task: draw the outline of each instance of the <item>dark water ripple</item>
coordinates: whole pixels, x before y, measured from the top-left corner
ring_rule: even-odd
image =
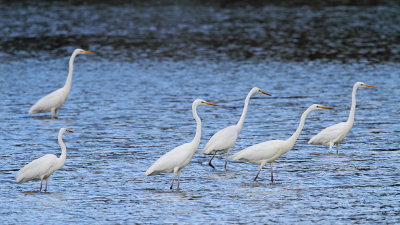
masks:
[[[253,60],[273,59],[302,61],[319,59],[338,60],[345,62],[356,60],[367,60],[371,62],[398,61],[400,53],[400,6],[396,4],[376,4],[357,6],[332,6],[316,7],[304,5],[297,7],[288,7],[269,5],[246,7],[222,8],[217,6],[177,4],[161,5],[156,3],[152,6],[140,6],[130,3],[114,5],[105,4],[73,5],[63,2],[16,3],[2,4],[2,9],[0,29],[3,33],[0,38],[2,56],[38,56],[43,51],[50,55],[68,54],[70,47],[80,46],[87,49],[94,49],[107,57],[123,57],[127,60],[157,58],[189,59],[195,57],[216,59]]]

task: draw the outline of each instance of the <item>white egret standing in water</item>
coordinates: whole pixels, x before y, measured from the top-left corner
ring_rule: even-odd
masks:
[[[56,117],[58,109],[63,105],[67,98],[71,89],[73,73],[74,61],[76,56],[82,54],[96,54],[93,52],[87,51],[80,49],[76,49],[71,56],[69,62],[69,70],[65,85],[61,88],[54,91],[38,100],[30,109],[28,113],[32,114],[44,112],[51,112],[53,118]]]
[[[201,120],[197,113],[197,107],[200,105],[211,105],[215,106],[217,105],[200,99],[196,99],[192,105],[192,110],[193,116],[197,124],[195,136],[191,142],[183,144],[166,153],[157,160],[150,166],[145,173],[146,176],[154,175],[166,172],[169,173],[173,173],[172,181],[170,187],[172,190],[175,178],[175,175],[178,175],[178,182],[177,189],[179,189],[180,183],[180,177],[182,169],[189,163],[193,156],[200,143],[201,133]]]
[[[65,133],[70,133],[74,132],[65,128],[60,128],[58,135],[58,142],[61,148],[62,152],[59,158],[53,154],[47,154],[39,158],[34,160],[20,169],[16,177],[16,182],[19,183],[30,181],[40,180],[41,182],[39,191],[42,191],[42,185],[44,179],[46,181],[44,191],[47,191],[48,178],[56,171],[61,168],[64,164],[66,159],[67,150],[65,145],[62,139],[62,135]]]
[[[239,121],[236,125],[229,126],[219,131],[213,135],[204,148],[203,151],[204,154],[214,154],[211,158],[208,163],[212,168],[216,168],[212,165],[212,161],[218,151],[222,151],[226,153],[226,157],[224,167],[226,169],[230,151],[236,142],[237,139],[240,132],[243,127],[247,112],[250,99],[255,93],[261,93],[267,95],[271,95],[268,93],[263,91],[256,87],[251,89],[246,98],[242,114]]]
[[[273,162],[282,155],[286,153],[291,150],[299,136],[304,126],[307,115],[314,110],[321,109],[332,109],[332,108],[319,105],[313,104],[302,114],[298,128],[290,138],[286,140],[272,140],[264,142],[248,147],[241,151],[233,155],[233,160],[239,160],[246,161],[251,163],[260,164],[258,172],[254,180],[256,180],[265,164],[268,163],[270,164],[271,180],[272,184],[274,182],[272,166]]]
[[[319,145],[329,146],[330,151],[335,144],[336,146],[336,153],[338,153],[339,145],[342,142],[353,126],[355,117],[356,103],[356,92],[359,87],[371,87],[376,88],[376,86],[366,84],[362,82],[356,82],[353,87],[352,94],[352,102],[350,111],[347,122],[342,122],[328,127],[324,129],[314,136],[309,140],[308,144]]]

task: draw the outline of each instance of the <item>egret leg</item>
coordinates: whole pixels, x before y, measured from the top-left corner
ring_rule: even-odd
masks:
[[[178,182],[177,189],[180,189],[180,182],[181,170],[179,170],[178,173]]]
[[[58,110],[57,108],[53,108],[51,109],[52,119],[56,119],[57,118],[57,114]]]
[[[42,186],[43,180],[41,180],[40,187],[39,193],[40,192],[42,191]]]
[[[271,182],[274,183],[273,170],[272,166],[272,162],[270,162],[270,166],[271,178]]]
[[[172,177],[172,181],[170,187],[170,189],[173,189],[173,186],[175,178],[175,172],[174,172]]]
[[[212,157],[209,161],[208,165],[212,167],[214,169],[215,169],[214,165],[211,164],[213,163],[211,163],[217,152],[218,151],[214,151],[214,153]]]
[[[338,154],[339,146],[339,144],[336,144],[336,154]]]
[[[227,169],[227,165],[229,157],[230,150],[229,148],[226,154],[226,157],[224,166],[225,170]]]
[[[334,143],[330,142],[329,145],[329,152],[331,152],[331,150],[334,145]]]
[[[254,179],[255,182],[258,177],[263,167],[265,166],[266,162],[262,162],[260,165],[258,172],[255,178]]]
[[[48,178],[47,178],[45,183],[45,187],[44,192],[47,192]]]
[[[52,118],[55,118],[56,116],[56,109],[54,108],[51,109]]]

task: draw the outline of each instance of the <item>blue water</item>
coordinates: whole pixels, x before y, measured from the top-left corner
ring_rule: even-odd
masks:
[[[1,130],[0,215],[2,224],[96,224],[177,223],[194,224],[217,223],[236,224],[240,223],[329,224],[335,223],[394,224],[400,221],[399,143],[400,123],[398,103],[400,99],[400,63],[389,60],[371,63],[370,59],[358,60],[349,57],[347,64],[341,59],[321,60],[237,59],[226,57],[211,57],[213,52],[176,59],[163,53],[141,57],[123,52],[120,57],[114,44],[86,49],[100,54],[80,56],[76,59],[72,90],[67,101],[59,111],[58,119],[51,119],[48,113],[28,115],[27,111],[36,100],[64,84],[67,72],[67,62],[74,47],[64,45],[60,51],[33,49],[11,53],[5,50],[1,51],[0,78],[0,118]],[[236,123],[241,115],[244,99],[249,90],[255,85],[273,96],[256,95],[252,98],[244,127],[232,153],[254,144],[273,139],[286,139],[296,130],[301,114],[308,106],[315,103],[333,107],[334,111],[326,110],[312,112],[307,119],[305,127],[293,149],[275,162],[274,168],[276,183],[271,184],[268,167],[263,170],[257,182],[252,181],[259,166],[230,160],[227,171],[223,170],[224,156],[218,154],[214,160],[215,170],[207,165],[210,156],[203,155],[200,151],[211,136],[220,129]],[[197,97],[220,105],[216,107],[200,106],[198,111],[203,123],[203,133],[200,146],[189,165],[183,169],[180,190],[169,190],[171,174],[145,177],[144,172],[160,156],[178,145],[191,141],[195,131],[195,122],[192,117],[191,104]],[[63,126],[76,131],[63,137],[68,149],[67,161],[62,169],[54,173],[50,179],[48,193],[38,193],[39,182],[15,184],[15,175],[25,164],[45,154],[60,154],[56,133]],[[350,106],[351,89],[356,80],[375,85],[379,88],[359,88],[357,95],[358,103],[354,127],[341,146],[338,155],[321,146],[308,145],[306,141],[325,127],[346,120]],[[37,13],[37,8],[29,8]]]

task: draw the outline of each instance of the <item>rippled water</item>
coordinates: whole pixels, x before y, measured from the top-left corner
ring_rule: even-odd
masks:
[[[144,57],[124,51],[118,56],[120,49],[111,44],[85,46],[90,50],[100,52],[95,56],[79,56],[76,60],[72,91],[67,101],[60,110],[58,119],[50,119],[49,114],[27,115],[28,109],[38,98],[63,85],[67,72],[67,61],[74,47],[69,46],[72,42],[56,50],[22,49],[22,45],[14,46],[16,52],[2,51],[0,69],[0,118],[1,130],[0,215],[4,224],[60,224],[205,223],[346,223],[393,224],[399,221],[400,204],[400,167],[398,162],[400,123],[398,103],[400,99],[400,63],[389,60],[372,63],[367,56],[361,61],[345,56],[350,63],[342,63],[341,59],[329,61],[324,57],[319,60],[288,60],[251,58],[246,60],[214,56],[215,52],[205,49],[206,54],[187,55],[181,59],[167,56],[168,47],[162,46],[160,55],[151,53]],[[169,150],[194,138],[195,124],[190,110],[193,99],[200,98],[219,104],[218,107],[199,107],[198,112],[203,122],[203,134],[200,150],[216,130],[238,122],[246,94],[255,85],[268,92],[273,96],[256,95],[252,98],[246,122],[233,152],[262,141],[288,138],[296,129],[300,115],[310,104],[317,103],[333,107],[334,111],[317,111],[310,114],[303,131],[293,150],[276,161],[274,168],[276,183],[270,184],[268,168],[263,170],[257,183],[252,180],[257,171],[257,165],[233,161],[228,164],[228,171],[223,170],[223,156],[218,155],[214,161],[217,169],[213,170],[206,163],[210,157],[196,152],[190,164],[183,170],[180,190],[168,190],[171,174],[145,177],[144,172],[157,158]],[[63,135],[68,149],[66,165],[49,179],[49,193],[38,193],[39,182],[16,184],[14,178],[18,170],[26,163],[45,154],[60,154],[56,139],[59,127],[70,127],[76,133]],[[357,80],[378,86],[378,89],[362,88],[358,90],[358,103],[355,126],[342,145],[338,156],[324,147],[308,145],[306,141],[323,128],[346,119],[350,105],[351,87]],[[79,34],[97,32],[95,28],[84,31],[71,31]],[[19,38],[27,37],[23,30],[14,31]],[[103,10],[117,11],[124,7],[111,7]],[[37,13],[38,7],[24,8]],[[204,31],[207,27],[188,27]],[[111,18],[103,27],[112,26]],[[98,7],[88,5],[89,12]],[[55,20],[53,29],[62,20]],[[123,21],[115,21],[122,28]],[[149,29],[146,23],[141,29]],[[49,21],[39,18],[44,24]],[[177,42],[168,46],[179,46]]]

